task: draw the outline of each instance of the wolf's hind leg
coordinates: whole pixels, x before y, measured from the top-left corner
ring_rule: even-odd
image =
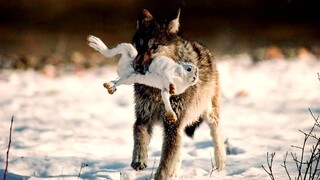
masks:
[[[210,129],[210,133],[213,141],[214,147],[214,157],[215,161],[218,171],[220,171],[224,168],[226,159],[226,151],[224,143],[224,139],[220,128],[220,123],[216,121],[212,123],[208,123]]]
[[[213,141],[214,147],[214,155],[215,161],[218,171],[220,171],[224,168],[226,159],[226,149],[224,143],[224,138],[222,134],[220,125],[221,125],[220,121],[219,110],[219,105],[220,101],[219,97],[216,96],[212,98],[212,101],[208,107],[207,111],[206,111],[202,114],[202,118],[205,119],[210,129],[210,133]]]

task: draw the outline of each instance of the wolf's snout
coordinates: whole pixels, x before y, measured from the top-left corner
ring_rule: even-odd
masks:
[[[139,72],[141,74],[145,74],[145,70],[144,65],[142,65],[136,64],[134,67],[135,71]]]
[[[145,74],[145,73],[148,69],[149,63],[150,65],[150,60],[151,60],[149,56],[146,54],[140,54],[140,55],[138,54],[135,59],[133,63],[134,70],[139,73],[141,74]]]

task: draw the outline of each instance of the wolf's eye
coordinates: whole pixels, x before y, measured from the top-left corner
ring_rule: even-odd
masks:
[[[158,44],[153,44],[150,49],[155,50],[157,50],[159,46]]]

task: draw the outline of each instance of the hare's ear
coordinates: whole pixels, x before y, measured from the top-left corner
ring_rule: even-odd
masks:
[[[169,24],[168,29],[170,33],[177,33],[179,30],[180,22],[179,24],[180,13],[180,9],[179,7],[178,12],[176,18],[172,20]]]
[[[153,17],[149,11],[145,9],[144,8],[141,12],[137,21],[137,31],[140,27],[141,28],[142,25],[146,27],[150,24],[148,22],[154,19],[153,18]]]

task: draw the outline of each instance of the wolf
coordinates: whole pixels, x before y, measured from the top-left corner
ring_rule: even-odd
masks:
[[[118,54],[121,54],[121,57],[119,61],[117,71],[120,79],[104,83],[104,87],[107,89],[110,94],[112,94],[116,91],[116,87],[123,84],[130,85],[134,83],[138,83],[143,84],[157,88],[161,90],[161,95],[165,106],[167,118],[168,120],[175,121],[177,117],[172,108],[169,99],[171,95],[178,95],[184,92],[188,87],[196,84],[198,80],[198,68],[194,65],[190,63],[182,62],[176,62],[169,58],[164,56],[156,56],[150,65],[148,70],[144,76],[140,74],[135,72],[133,68],[133,61],[137,54],[136,50],[131,44],[127,43],[122,43],[114,48],[110,49],[98,38],[89,34],[88,38],[88,45],[102,54],[107,57],[112,57]]]
[[[154,18],[148,10],[143,9],[140,14],[137,21],[137,29],[133,37],[132,42],[138,52],[133,64],[135,71],[139,72],[142,74],[146,73],[154,58],[158,56],[166,56],[176,61],[181,60],[186,62],[195,64],[199,69],[199,80],[195,85],[188,88],[184,93],[175,96],[171,96],[170,101],[178,120],[173,123],[164,116],[165,107],[161,101],[159,101],[161,94],[160,90],[141,84],[134,84],[135,120],[133,129],[134,141],[133,154],[131,166],[136,170],[141,170],[147,167],[147,162],[148,154],[147,149],[152,135],[153,127],[159,124],[163,129],[163,138],[161,156],[159,166],[155,174],[155,179],[159,180],[179,177],[179,172],[181,164],[181,156],[182,140],[183,130],[189,137],[193,137],[196,128],[204,121],[208,124],[214,147],[214,157],[216,166],[219,171],[223,169],[226,158],[226,151],[224,145],[224,139],[221,132],[220,121],[220,90],[219,75],[214,58],[208,49],[202,44],[198,42],[185,39],[179,34],[179,28],[180,8],[175,18]]]

